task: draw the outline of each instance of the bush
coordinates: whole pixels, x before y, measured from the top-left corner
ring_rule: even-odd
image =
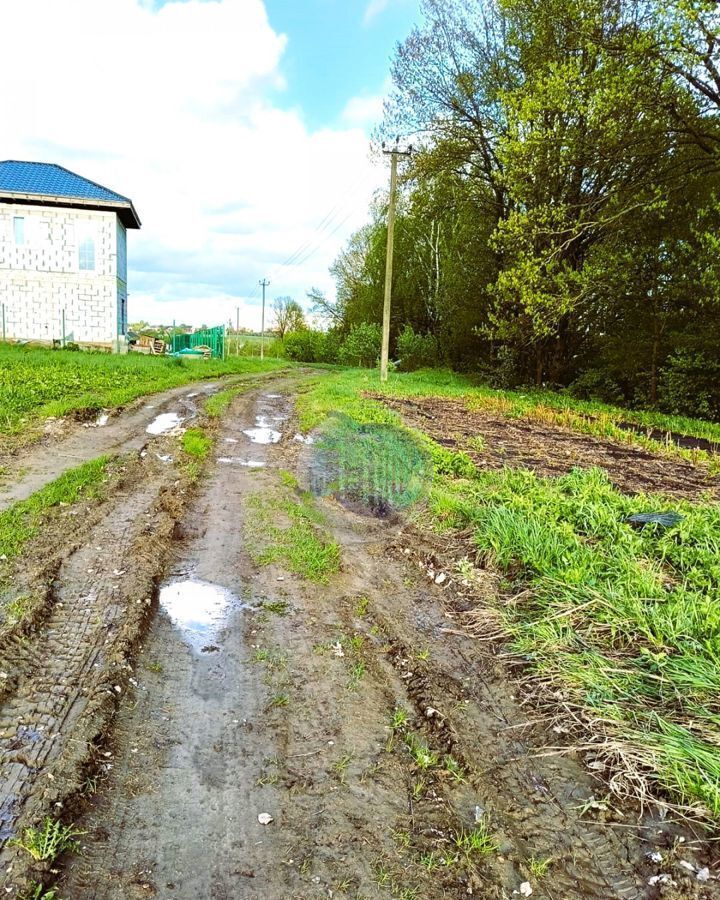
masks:
[[[381,343],[381,330],[379,325],[367,323],[362,323],[351,328],[349,333],[340,347],[338,354],[338,362],[344,365],[372,367],[376,365],[379,356]]]
[[[669,357],[664,367],[659,386],[660,404],[664,410],[673,414],[710,419],[714,421],[720,421],[720,360],[705,353],[693,353],[681,351]]]
[[[429,334],[422,334],[415,332],[411,325],[405,325],[397,340],[397,355],[399,359],[399,364],[398,368],[402,371],[412,371],[422,368],[430,368],[437,365],[437,350],[434,338]]]
[[[582,400],[595,400],[614,405],[621,405],[625,400],[622,389],[614,379],[607,373],[596,369],[592,369],[583,373],[569,386],[568,391],[572,396]]]
[[[309,329],[304,329],[287,335],[284,342],[284,354],[288,359],[301,362],[332,363],[336,361],[337,355],[338,339],[335,331],[325,332]]]

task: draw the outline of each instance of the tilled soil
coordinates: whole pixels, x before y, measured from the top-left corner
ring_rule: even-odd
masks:
[[[653,492],[692,499],[707,495],[717,498],[720,479],[709,475],[703,468],[677,459],[653,454],[639,447],[574,432],[569,429],[468,409],[462,401],[440,398],[399,399],[377,395],[378,399],[399,413],[407,424],[425,432],[442,445],[465,450],[481,469],[497,469],[505,466],[529,468],[541,475],[558,476],[577,466],[586,467],[596,466],[605,470],[617,488],[628,493]],[[480,452],[467,443],[471,438],[483,438],[485,448]]]
[[[441,586],[430,578],[418,537],[401,526],[352,513],[329,499],[318,501],[326,527],[342,549],[342,570],[328,584],[314,584],[286,572],[278,565],[258,565],[243,538],[250,497],[277,490],[280,470],[295,470],[305,479],[308,447],[292,441],[292,380],[238,398],[222,423],[214,459],[198,494],[187,506],[174,530],[176,541],[160,594],[160,603],[123,693],[111,741],[96,750],[92,797],[78,823],[86,832],[81,853],[67,860],[58,893],[69,900],[132,900],[138,898],[500,897],[527,896],[527,883],[538,898],[655,898],[668,889],[648,884],[648,878],[667,871],[675,881],[674,896],[717,897],[714,883],[700,885],[679,863],[678,838],[684,838],[682,857],[700,865],[705,861],[692,833],[637,811],[592,802],[605,794],[573,752],[548,752],[558,741],[524,705],[491,645],[474,640],[457,627],[455,578],[449,564]],[[97,588],[82,569],[108,568],[94,561],[90,548],[114,533],[120,541],[115,563],[122,570],[134,545],[125,528],[137,533],[130,497],[57,578],[79,596],[73,612],[95,650],[76,662],[69,660],[76,698],[114,692],[112,678],[95,685],[89,673],[106,652],[100,622],[85,613],[90,595],[100,600],[101,621],[117,622],[117,576],[101,579]],[[497,848],[485,856],[465,854],[457,846],[478,822],[486,822]],[[281,434],[277,443],[252,444],[243,432],[258,426]],[[46,653],[63,652],[64,640],[33,655],[38,680],[49,665]],[[430,755],[424,765],[407,749],[420,741]],[[405,710],[408,721],[389,727],[396,710]],[[552,860],[544,877],[534,871],[539,860]],[[171,602],[191,590],[191,606]],[[661,851],[664,864],[650,862],[647,852]]]

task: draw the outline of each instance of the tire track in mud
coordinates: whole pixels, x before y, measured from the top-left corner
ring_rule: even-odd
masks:
[[[162,568],[175,521],[177,472],[148,458],[143,464],[143,476],[109,507],[78,548],[71,549],[59,567],[46,599],[47,611],[33,633],[21,639],[10,637],[0,654],[9,686],[0,709],[0,795],[6,799],[0,808],[0,866],[6,867],[5,891],[22,884],[30,858],[7,842],[29,824],[35,824],[45,815],[60,816],[66,799],[81,787],[84,767],[93,760],[103,729],[128,678],[127,654],[140,633],[151,603],[154,581]]]

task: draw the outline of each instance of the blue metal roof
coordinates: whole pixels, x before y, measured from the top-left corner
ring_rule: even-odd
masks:
[[[128,227],[140,227],[140,222],[129,199],[109,189],[56,164],[8,160],[0,162],[0,196],[10,196],[13,200],[31,202],[37,197],[37,202],[57,200],[57,198],[67,198],[70,203],[74,201],[80,205],[103,209],[121,207],[118,212]]]

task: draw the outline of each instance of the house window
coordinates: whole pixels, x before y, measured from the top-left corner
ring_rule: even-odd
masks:
[[[79,270],[95,271],[95,241],[93,236],[89,235],[85,235],[79,245]]]
[[[14,217],[13,221],[14,229],[14,237],[16,245],[25,245],[25,219],[22,217]]]

